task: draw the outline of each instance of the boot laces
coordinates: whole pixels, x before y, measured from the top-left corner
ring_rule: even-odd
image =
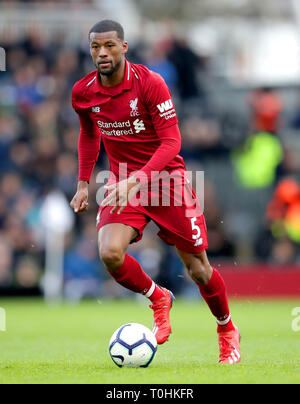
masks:
[[[220,347],[221,356],[223,359],[226,358],[230,357],[232,352],[234,351],[235,347],[232,343],[232,338],[229,336],[222,336],[220,339],[219,345]]]
[[[158,326],[163,322],[165,321],[166,313],[165,309],[169,307],[165,305],[164,304],[165,298],[162,299],[162,300],[158,302],[151,305],[150,306],[150,307],[154,312],[155,321]]]

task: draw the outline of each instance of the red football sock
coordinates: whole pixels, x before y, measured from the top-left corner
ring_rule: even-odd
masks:
[[[217,331],[220,332],[227,332],[232,331],[235,329],[231,319],[226,290],[225,284],[223,278],[217,270],[213,268],[213,272],[212,276],[210,280],[206,285],[202,285],[198,284],[201,294],[204,299],[208,305],[212,313],[216,318],[218,326]]]
[[[165,297],[165,295],[164,293],[159,286],[158,286],[153,282],[152,288],[154,288],[153,294],[150,290],[149,292],[147,296],[150,300],[153,304],[154,303]],[[150,293],[151,293],[150,296],[149,293]]]
[[[151,302],[155,302],[165,296],[164,293],[153,281],[143,270],[141,266],[138,261],[128,254],[126,254],[124,262],[122,266],[117,269],[113,271],[107,270],[119,284],[128,289],[134,292],[143,294],[151,300]]]

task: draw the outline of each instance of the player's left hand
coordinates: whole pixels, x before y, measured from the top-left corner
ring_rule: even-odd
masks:
[[[108,196],[102,201],[101,205],[102,207],[109,206],[114,206],[110,213],[116,212],[120,215],[124,209],[127,205],[130,200],[134,197],[141,188],[141,184],[133,177],[129,177],[129,178],[121,181],[117,183],[106,186],[104,187],[108,192]]]

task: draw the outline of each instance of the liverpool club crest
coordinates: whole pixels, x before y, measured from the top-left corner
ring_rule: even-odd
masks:
[[[135,99],[130,101],[130,107],[131,109],[130,116],[134,117],[139,115],[138,106],[137,108],[138,98]]]

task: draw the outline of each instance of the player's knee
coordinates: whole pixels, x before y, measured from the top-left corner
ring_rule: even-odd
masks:
[[[112,245],[108,246],[102,245],[104,246],[100,246],[99,251],[100,257],[105,266],[110,270],[114,270],[122,266],[124,259],[124,253],[120,247],[116,246],[112,246]]]
[[[196,256],[195,256],[193,260],[187,265],[187,269],[190,276],[194,281],[200,284],[207,284],[209,281],[211,277],[212,273],[212,269],[208,261],[204,261],[200,258]]]

